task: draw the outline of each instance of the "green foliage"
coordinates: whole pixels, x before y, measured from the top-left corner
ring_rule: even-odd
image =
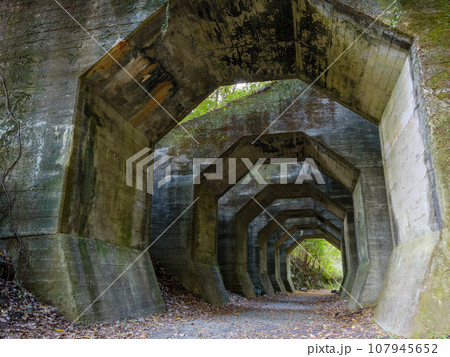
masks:
[[[252,82],[254,83],[237,84],[229,86],[223,86],[218,88],[195,109],[181,122],[184,122],[190,120],[222,107],[234,101],[239,100],[245,97],[261,90],[273,83],[274,82]]]
[[[397,27],[400,16],[402,13],[402,11],[400,11],[398,6],[395,5],[392,10],[393,10],[393,12],[391,21],[391,25],[394,29],[395,28]]]
[[[429,336],[430,339],[449,339],[450,337],[450,335],[438,335],[434,333],[431,333]]]
[[[291,254],[291,277],[294,284],[297,289],[302,287],[315,288],[338,288],[342,278],[342,274],[341,255],[340,251],[323,239],[310,239],[302,242]]]

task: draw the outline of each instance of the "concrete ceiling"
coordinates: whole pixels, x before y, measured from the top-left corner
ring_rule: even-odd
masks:
[[[365,31],[374,20],[336,1],[274,0],[208,0],[198,1],[170,0],[168,31],[162,33],[166,10],[163,8],[156,12],[124,40],[118,42],[114,48],[82,76],[80,96],[84,107],[94,112],[102,102],[102,116],[112,111],[146,134],[153,144],[160,139],[217,87],[241,81],[256,81],[298,78],[307,83],[314,83],[314,87],[374,123],[378,123],[412,45],[407,37],[393,34],[390,28],[378,22]],[[331,68],[315,82],[317,77],[332,64]]]
[[[339,250],[341,250],[341,243],[340,239],[339,239],[319,225],[294,225],[285,232],[282,236],[277,239],[274,243],[275,248],[278,248],[288,240],[293,237],[293,234],[300,230],[315,230],[320,232],[324,236],[327,241]],[[303,235],[294,239],[298,242],[300,242],[303,236]]]
[[[325,218],[314,209],[299,209],[297,210],[286,210],[282,211],[265,225],[258,233],[258,241],[264,240],[266,239],[288,220],[294,218],[300,218],[309,217],[314,218],[321,222],[327,226],[339,235],[341,234],[341,230],[329,220]]]
[[[247,136],[240,139],[228,149],[219,157],[223,159],[232,158],[236,159],[236,181],[238,181],[248,174],[249,170],[247,166],[242,162],[241,158],[248,158],[253,163],[262,158],[295,158],[299,163],[309,158],[312,158],[320,171],[340,184],[349,192],[352,193],[357,182],[360,172],[355,166],[322,144],[302,132],[267,134],[262,136],[255,142],[256,136]],[[217,197],[221,197],[235,185],[229,183],[229,161],[223,160],[223,180],[209,180],[203,175],[206,173],[214,173],[216,170],[216,164],[211,164],[202,171],[201,182],[211,194]],[[270,160],[266,160],[267,165]]]

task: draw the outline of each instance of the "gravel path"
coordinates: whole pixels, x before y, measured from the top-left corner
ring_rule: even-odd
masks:
[[[211,310],[202,311],[186,316],[170,313],[149,318],[92,326],[88,328],[77,327],[74,332],[68,333],[63,337],[76,338],[144,338],[164,339],[171,338],[323,338],[374,338],[387,337],[383,330],[374,324],[370,315],[371,311],[353,311],[346,309],[344,303],[327,290],[315,291],[293,294],[286,296],[280,295],[271,298],[265,297],[249,300],[234,296],[232,303],[223,308],[211,307]]]
[[[230,303],[220,307],[207,304],[197,296],[185,289],[155,262],[157,276],[167,311],[163,314],[137,319],[119,321],[88,326],[74,325],[59,314],[56,308],[42,304],[32,295],[15,282],[0,281],[0,338],[145,338],[156,339],[179,338],[368,338],[387,337],[386,333],[372,322],[373,308],[365,310],[350,310],[346,308],[346,302],[328,290],[315,290],[271,297],[260,297],[253,299],[247,299],[229,292]]]

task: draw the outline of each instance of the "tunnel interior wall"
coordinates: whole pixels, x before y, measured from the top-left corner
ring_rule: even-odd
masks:
[[[17,171],[17,200],[21,207],[18,221],[21,233],[31,250],[36,246],[36,253],[29,253],[35,257],[49,257],[49,261],[68,249],[76,249],[70,255],[81,254],[82,241],[93,240],[91,250],[96,254],[109,249],[107,239],[99,243],[103,237],[78,238],[60,234],[59,224],[63,190],[70,150],[74,144],[74,114],[79,78],[103,53],[100,47],[94,42],[54,4],[37,2],[2,1],[0,5],[0,63],[6,70],[7,82],[16,104],[16,109],[24,123],[23,132],[24,154]],[[448,167],[436,166],[437,160],[432,162],[428,146],[435,134],[428,130],[428,114],[420,112],[425,106],[421,98],[419,85],[422,80],[415,53],[412,60],[406,64],[390,102],[384,113],[380,127],[385,175],[387,182],[394,250],[377,313],[378,319],[393,332],[410,336],[423,334],[431,329],[435,332],[448,332],[448,321],[441,322],[438,311],[448,311],[449,297],[448,280],[444,279],[449,256],[448,209]],[[118,36],[125,37],[154,11],[163,2],[104,1],[78,2],[68,10],[108,48],[113,46]],[[68,300],[60,304],[55,291],[73,286],[66,273],[57,273],[55,266],[42,262],[49,278],[55,274],[63,280],[63,286],[55,280],[51,290],[47,283],[36,289],[58,306],[66,306],[69,313],[77,308]],[[209,124],[212,130],[205,131],[202,139],[211,138],[217,148],[209,153],[218,153],[233,141],[222,139],[223,124],[218,125],[212,114]],[[310,111],[320,111],[326,100],[306,102],[307,111],[298,110],[300,121],[306,126],[311,119]],[[251,132],[253,121],[240,122],[239,115],[228,115],[231,123],[244,132]],[[4,219],[0,223],[1,237],[12,237],[8,224]],[[183,244],[184,238],[179,235],[188,231],[186,227],[173,236],[170,242]],[[152,218],[163,221],[170,210],[166,208],[160,211],[163,216],[152,213]],[[168,146],[187,145],[178,130],[178,138]],[[276,105],[283,109],[290,103],[281,95]],[[366,3],[379,5],[380,1],[356,2],[364,7]],[[47,241],[52,242],[56,250],[46,250]],[[269,123],[271,107],[263,114]],[[156,222],[156,232],[163,232],[162,225]],[[419,38],[422,44],[428,41],[431,35]],[[15,243],[2,241],[2,245],[13,247]],[[292,129],[292,123],[284,122],[286,130]],[[78,245],[65,244],[74,240],[81,241]],[[408,314],[401,313],[408,306],[412,307]],[[362,125],[349,131],[364,130]],[[418,13],[421,18],[429,19],[424,13]],[[404,282],[405,288],[400,289],[398,282]],[[168,203],[176,199],[170,193]],[[156,282],[148,269],[150,281]],[[1,122],[2,135],[6,129]],[[114,245],[110,252],[121,247]],[[180,195],[190,196],[184,190]],[[33,243],[35,238],[42,239],[37,243]],[[89,276],[86,269],[81,274]],[[434,173],[439,181],[434,182]],[[36,276],[35,283],[41,279]]]
[[[414,336],[420,332],[423,325],[430,326],[429,321],[434,321],[435,331],[449,331],[449,318],[436,321],[437,308],[448,311],[449,299],[442,297],[449,292],[449,282],[443,281],[432,308],[418,312],[429,282],[431,262],[441,240],[440,249],[446,250],[443,236],[441,216],[433,166],[430,157],[423,114],[420,103],[418,76],[419,75],[410,58],[406,63],[383,116],[380,127],[385,175],[387,180],[388,197],[390,204],[390,214],[395,246],[390,262],[381,297],[375,316],[382,326],[401,335]],[[402,294],[403,290],[411,293]],[[442,300],[438,301],[440,295]]]
[[[133,190],[119,192],[124,183],[122,162],[125,152],[120,156],[120,145],[148,146],[148,141],[136,139],[135,143],[130,144],[135,134],[114,113],[106,112],[100,123],[91,116],[81,124],[75,120],[75,115],[84,112],[77,110],[81,75],[105,53],[55,2],[44,2],[1,1],[0,6],[0,65],[4,73],[15,114],[22,122],[22,134],[23,153],[15,174],[17,189],[13,190],[18,209],[14,217],[30,260],[29,267],[21,265],[17,270],[23,285],[43,300],[57,306],[67,318],[74,319],[97,298],[113,280],[140,255],[146,234],[142,211],[140,217],[129,217],[148,199]],[[130,316],[142,316],[165,310],[150,259],[146,255],[113,287],[82,316],[78,322],[109,321]],[[125,37],[163,3],[140,2],[128,8],[124,2],[106,1],[84,1],[68,6],[68,11],[107,49],[113,47],[119,37]],[[64,201],[64,190],[71,176],[69,160],[71,153],[80,142],[77,137],[81,130],[88,134],[80,147],[82,159],[75,164],[89,176],[92,186],[86,185],[82,193]],[[87,223],[73,225],[71,229],[61,229],[61,222],[68,218],[61,213],[65,205],[75,205],[82,202],[85,208],[112,213],[107,220],[80,213],[77,222]],[[0,241],[13,256],[17,257],[17,246],[7,219],[0,219],[0,236],[13,238]],[[116,224],[125,211],[128,228]],[[1,120],[0,133],[8,130],[8,122]],[[102,184],[95,180],[101,177]]]

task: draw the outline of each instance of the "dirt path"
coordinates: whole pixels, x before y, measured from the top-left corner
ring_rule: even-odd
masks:
[[[337,296],[325,291],[313,291],[309,292],[293,294],[289,296],[278,295],[272,298],[262,298],[249,300],[239,299],[231,304],[224,313],[219,308],[217,313],[200,314],[196,317],[178,318],[151,322],[145,319],[116,324],[112,326],[100,326],[96,333],[97,337],[114,337],[125,338],[129,337],[152,338],[369,338],[386,337],[384,332],[378,327],[372,323],[372,318],[367,314],[361,311],[357,312],[347,310]]]
[[[220,307],[209,305],[183,287],[160,268],[158,273],[162,295],[167,307],[167,313],[134,320],[126,320],[89,326],[76,325],[64,332],[70,326],[70,322],[59,315],[56,308],[44,305],[14,282],[0,284],[0,338],[151,338],[155,339],[180,338],[368,338],[387,337],[386,333],[373,322],[373,309],[353,311],[346,308],[345,302],[328,290],[318,290],[287,295],[278,295],[274,297],[261,297],[253,299],[247,299],[235,294],[229,294],[231,303]]]
[[[349,312],[338,299],[327,291],[313,291],[305,293],[299,293],[288,296],[280,295],[276,297],[255,299],[245,304],[237,302],[232,303],[235,311],[214,316],[202,316],[185,320],[177,320],[166,324],[147,326],[146,327],[138,322],[136,327],[133,322],[129,326],[123,325],[119,326],[115,333],[123,334],[137,329],[141,335],[147,338],[375,338],[385,336],[382,330],[372,323],[372,319],[363,313],[359,312]]]
[[[62,338],[152,338],[156,339],[179,338],[375,338],[386,337],[385,333],[373,323],[367,311],[351,311],[346,309],[342,301],[328,291],[311,291],[311,292],[292,294],[288,296],[279,295],[271,298],[265,297],[249,300],[234,296],[233,302],[222,308],[214,307],[208,305],[208,309],[193,311],[187,307],[186,314],[169,312],[165,314],[152,317],[106,324],[100,324],[87,327],[81,326],[76,326],[68,332],[63,334]],[[2,334],[7,338],[57,338],[68,325],[67,323],[49,325],[47,330],[34,331],[24,326],[9,330],[9,334]]]

